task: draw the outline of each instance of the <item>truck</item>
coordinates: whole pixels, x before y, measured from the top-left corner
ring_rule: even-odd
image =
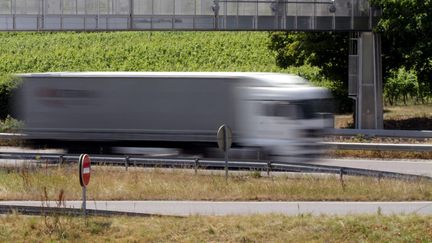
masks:
[[[105,148],[122,145],[181,148],[185,151],[208,151],[217,146],[216,131],[223,124],[228,125],[233,132],[233,147],[240,149],[252,149],[258,151],[262,156],[280,160],[291,160],[295,158],[307,158],[322,152],[319,146],[322,130],[333,126],[331,95],[327,89],[313,86],[305,79],[295,75],[272,73],[208,72],[61,72],[59,73],[34,73],[17,75],[21,82],[14,102],[16,112],[24,124],[23,131],[29,140],[36,142],[50,142],[54,144],[72,144],[79,145],[96,144]]]

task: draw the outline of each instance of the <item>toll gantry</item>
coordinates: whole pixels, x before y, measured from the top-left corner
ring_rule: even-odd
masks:
[[[0,0],[0,31],[82,31],[151,30],[170,30],[245,31],[342,31],[351,33],[349,63],[349,94],[356,102],[356,128],[366,128],[375,129],[382,128],[382,111],[381,42],[379,35],[372,32],[379,20],[381,10],[371,6],[368,0]]]

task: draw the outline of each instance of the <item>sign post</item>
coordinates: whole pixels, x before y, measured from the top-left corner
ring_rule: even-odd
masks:
[[[91,171],[91,163],[89,155],[85,154],[81,154],[79,160],[79,176],[80,182],[82,189],[82,196],[83,200],[82,207],[84,216],[86,216],[86,188],[89,183],[90,179]]]
[[[231,147],[232,143],[232,131],[230,127],[225,124],[223,124],[218,130],[217,134],[217,138],[218,146],[225,154],[225,173],[226,181],[228,178],[228,151]]]

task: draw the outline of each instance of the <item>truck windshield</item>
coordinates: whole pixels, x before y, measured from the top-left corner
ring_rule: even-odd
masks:
[[[299,119],[299,112],[297,104],[295,104],[288,102],[270,102],[272,103],[267,103],[265,106],[265,114],[266,116],[279,117],[283,117],[291,119]]]
[[[334,107],[332,99],[313,99],[311,100],[282,101],[276,101],[270,102],[265,105],[265,115],[268,116],[278,117],[282,117],[290,119],[308,119],[319,118],[323,114],[332,114],[334,111]]]

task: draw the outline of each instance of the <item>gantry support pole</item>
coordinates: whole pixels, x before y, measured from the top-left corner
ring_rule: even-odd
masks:
[[[380,35],[372,32],[361,32],[358,41],[358,75],[356,107],[356,128],[361,129],[383,129],[383,94],[382,69],[381,46],[381,40]]]

